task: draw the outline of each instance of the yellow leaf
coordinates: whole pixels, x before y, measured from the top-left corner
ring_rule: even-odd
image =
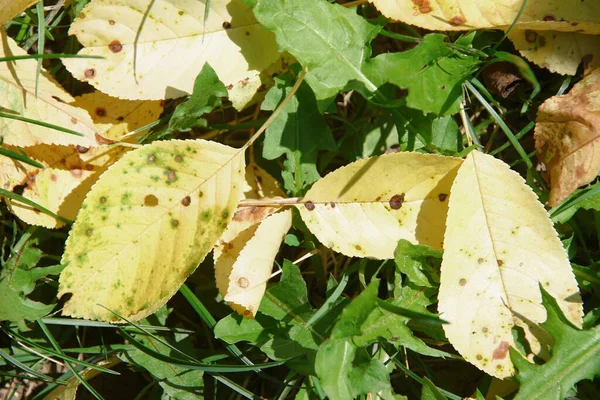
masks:
[[[454,177],[462,160],[456,158],[417,153],[401,152],[359,160],[333,172],[316,182],[306,194],[302,204],[298,206],[302,217],[309,228],[325,246],[348,256],[367,257],[379,259],[393,258],[393,253],[399,239],[405,239],[417,244],[427,245],[441,250],[447,209],[447,200]]]
[[[36,86],[37,61],[32,59],[0,62],[0,111],[6,114],[13,114],[17,117],[22,117],[65,128],[79,133],[84,136],[78,136],[32,123],[4,117],[0,117],[0,137],[4,144],[25,147],[43,143],[52,144],[72,144],[90,147],[97,145],[95,128],[91,119],[87,112],[68,104],[73,102],[73,98],[57,84],[49,74],[43,70],[40,75],[37,98],[35,94]],[[28,55],[0,28],[0,57],[19,56]]]
[[[99,133],[104,137],[110,140],[121,140],[121,137],[158,119],[163,109],[163,107],[160,101],[142,101],[124,100],[115,98],[98,91],[75,97],[74,106],[84,109],[90,114],[95,125]],[[141,136],[145,131],[140,131],[134,136]],[[127,141],[131,141],[132,137]]]
[[[17,184],[26,184],[22,194],[26,198],[69,220],[74,220],[88,191],[102,173],[129,149],[118,146],[105,146],[90,148],[74,146],[38,145],[25,149],[26,154],[31,158],[43,164],[47,168],[41,169],[17,162],[14,168],[10,168],[6,171],[13,171],[12,175],[4,177],[0,174],[0,179],[6,179],[2,185],[12,191]],[[62,221],[54,218],[16,200],[9,200],[10,210],[21,219],[29,224],[43,226],[47,228],[60,228],[66,224]]]
[[[256,22],[250,9],[240,0],[211,0],[207,21],[204,25],[205,2],[190,0],[183,1],[169,0],[92,0],[82,11],[71,27],[69,33],[76,36],[84,48],[77,54],[101,56],[105,59],[67,59],[63,61],[68,70],[78,79],[88,82],[98,89],[115,97],[131,99],[159,99],[180,97],[192,92],[194,81],[204,64],[208,62],[226,86],[233,85],[252,79],[279,57],[274,36]],[[150,10],[144,20],[144,15],[151,5]]]
[[[524,0],[374,0],[370,0],[380,11],[384,15],[389,18],[432,30],[468,30],[486,28],[508,28],[517,19],[516,28],[523,29],[569,31],[579,31],[591,34],[600,34],[600,3],[592,1],[583,2],[579,0],[550,1],[546,0],[528,0],[521,15],[519,13]]]
[[[137,320],[153,313],[172,296],[203,259],[226,228],[241,197],[244,168],[244,152],[218,143],[201,140],[157,142],[129,152],[104,173],[88,194],[69,235],[62,261],[66,267],[60,277],[59,297],[71,292],[73,297],[64,305],[63,314],[95,320],[120,321],[113,313],[103,308],[99,304],[133,320]]]
[[[566,253],[543,206],[539,203],[536,196],[520,176],[501,161],[476,151],[469,154],[459,170],[453,185],[450,197],[440,281],[439,302],[440,317],[450,323],[443,327],[450,342],[466,360],[493,376],[503,378],[511,375],[513,368],[508,352],[514,341],[511,329],[516,325],[522,327],[534,353],[540,353],[540,343],[545,339],[526,320],[539,324],[545,320],[546,312],[541,302],[540,284],[555,297],[567,318],[577,326],[582,326],[582,305],[577,285]]]
[[[0,0],[0,27],[6,23],[17,16],[17,15],[38,1],[35,0]]]
[[[569,32],[547,31],[536,31],[528,29],[515,29],[508,34],[516,48],[525,58],[538,65],[560,74],[575,75],[578,67],[583,59],[586,64],[586,68],[594,68],[600,66],[600,36]]]
[[[549,99],[539,107],[534,135],[538,157],[545,165],[548,175],[551,188],[548,204],[553,207],[557,205],[578,187],[591,182],[600,172],[600,155],[597,149],[600,144],[600,68],[591,73],[573,87],[567,95],[555,96]]]
[[[261,222],[253,225],[240,233],[231,241],[222,241],[215,249],[215,266],[217,286],[225,301],[237,312],[245,317],[254,318],[258,309],[266,288],[267,282],[270,278],[275,257],[284,238],[291,226],[292,216],[291,210],[288,209],[269,216]]]

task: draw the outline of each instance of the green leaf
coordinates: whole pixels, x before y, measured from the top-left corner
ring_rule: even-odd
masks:
[[[445,400],[447,399],[439,390],[433,383],[433,382],[426,377],[424,377],[422,383],[421,400]]]
[[[362,335],[361,327],[370,314],[377,305],[377,295],[379,284],[379,280],[373,280],[362,293],[357,296],[350,304],[343,309],[342,313],[331,334],[331,339],[345,339],[354,336]]]
[[[306,80],[314,90],[317,99],[325,99],[333,97],[340,91],[357,84],[370,93],[377,91],[376,87],[362,70],[364,62],[370,57],[371,51],[368,44],[376,35],[381,27],[369,24],[365,19],[357,15],[354,10],[320,0],[257,0],[251,4],[255,17],[265,27],[275,33],[279,48],[290,53],[309,71]]]
[[[359,395],[367,393],[373,393],[390,388],[389,374],[384,364],[376,359],[372,359],[365,349],[358,348],[348,340],[332,340],[322,344],[318,350],[315,362],[316,372],[326,393],[331,400],[343,400],[352,399]]]
[[[310,87],[303,82],[296,93],[267,129],[265,136],[263,150],[263,157],[269,160],[275,159],[285,154],[288,160],[284,165],[283,176],[286,189],[295,194],[300,194],[305,187],[313,183],[320,178],[316,164],[319,150],[337,151],[337,146],[333,138],[332,133],[318,109],[316,99]],[[262,105],[262,109],[273,111],[286,97],[294,84],[292,75],[286,74],[275,79],[275,85],[268,92]]]
[[[537,399],[550,400],[560,400],[566,397],[568,391],[579,381],[593,378],[600,375],[600,325],[588,330],[581,330],[572,325],[570,321],[565,317],[554,298],[540,285],[542,296],[542,302],[547,312],[547,320],[541,324],[542,328],[552,335],[555,343],[552,348],[552,358],[543,365],[534,365],[522,357],[515,348],[510,349],[511,360],[518,369],[517,380],[521,386],[514,400],[533,400]]]
[[[130,361],[144,368],[158,380],[165,393],[174,398],[185,400],[195,400],[203,399],[203,371],[197,370],[192,370],[157,359],[148,354],[136,349],[137,350],[127,351],[127,355]],[[153,338],[142,335],[134,335],[141,343],[166,356],[172,355],[181,357],[181,354],[171,354],[173,351],[170,347]],[[189,354],[194,352],[194,348],[189,341],[184,339],[177,343],[172,343],[182,350],[185,345],[185,351]]]
[[[401,239],[396,248],[394,254],[397,269],[408,277],[411,282],[418,286],[434,288],[439,286],[439,274],[442,252],[431,248],[427,246],[415,245],[406,240]]]
[[[195,127],[207,127],[207,120],[201,117],[222,105],[221,98],[229,96],[226,88],[210,65],[206,63],[195,80],[193,92],[188,100],[177,106],[169,122],[169,131],[188,131]]]
[[[378,86],[386,82],[392,83],[402,88],[408,89],[407,106],[427,112],[432,112],[438,115],[446,115],[458,112],[460,102],[462,98],[462,83],[471,73],[479,62],[476,57],[458,54],[451,50],[444,41],[446,36],[442,34],[427,34],[419,45],[412,49],[404,52],[382,54],[371,60],[366,66],[365,73],[373,82],[377,82]]]

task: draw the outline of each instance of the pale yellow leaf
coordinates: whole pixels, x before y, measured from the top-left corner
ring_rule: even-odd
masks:
[[[583,59],[587,68],[594,68],[600,66],[600,36],[572,32],[542,31],[515,29],[507,35],[513,42],[516,48],[525,58],[538,65],[560,74],[575,75],[579,65]]]
[[[194,81],[205,63],[209,63],[226,86],[250,81],[279,57],[274,35],[257,23],[249,7],[240,0],[212,0],[207,21],[204,25],[205,2],[194,0],[93,0],[84,9],[72,25],[69,33],[75,35],[84,48],[77,54],[101,56],[105,59],[68,59],[62,60],[69,71],[78,79],[88,82],[98,89],[115,97],[131,99],[159,99],[180,97],[192,92]],[[142,19],[151,5],[146,19]]]
[[[118,146],[105,146],[90,148],[78,146],[39,145],[24,149],[28,156],[44,165],[45,169],[41,169],[15,161],[15,167],[6,169],[15,173],[11,176],[1,176],[3,186],[12,191],[17,184],[26,184],[22,194],[26,198],[69,220],[74,220],[85,196],[93,184],[103,172],[129,149]],[[65,222],[50,216],[16,200],[8,200],[12,212],[25,222],[49,228],[59,228],[65,225]]]
[[[79,133],[84,136],[78,136],[60,131],[55,129],[4,117],[0,117],[0,138],[5,144],[25,147],[43,143],[52,144],[71,144],[85,146],[94,146],[98,145],[95,128],[91,119],[86,111],[72,106],[73,98],[57,84],[49,74],[43,70],[40,75],[37,98],[35,94],[36,86],[37,61],[33,59],[0,62],[0,112],[39,121],[68,129]],[[0,57],[19,56],[28,55],[0,28]]]
[[[600,143],[600,68],[591,73],[573,87],[567,95],[555,96],[549,99],[539,107],[534,136],[536,144],[537,156],[545,165],[551,188],[548,204],[553,207],[557,205],[578,187],[591,182],[600,172],[600,154],[598,150]]]
[[[266,288],[266,284],[271,275],[275,257],[284,238],[291,226],[292,216],[291,210],[287,209],[269,216],[261,222],[253,225],[241,232],[231,241],[222,241],[215,248],[215,261],[216,283],[219,290],[225,301],[237,312],[245,317],[254,318],[258,309]]]
[[[0,27],[6,23],[17,16],[16,15],[25,10],[32,5],[38,1],[35,0],[0,0]]]
[[[427,245],[441,250],[445,225],[448,195],[457,170],[462,161],[456,158],[419,153],[401,152],[368,158],[352,163],[329,174],[315,183],[298,207],[307,226],[325,246],[348,256],[367,257],[379,259],[393,258],[393,253],[399,239],[405,239],[417,244]]]
[[[383,14],[389,18],[432,30],[468,30],[486,28],[496,28],[507,29],[517,19],[516,28],[523,29],[573,31],[579,31],[591,34],[600,34],[600,3],[595,1],[567,0],[528,0],[521,15],[519,15],[524,0],[370,0]]]
[[[501,378],[512,375],[513,367],[507,350],[515,343],[511,329],[516,325],[522,327],[534,353],[540,353],[540,344],[545,338],[525,321],[540,323],[546,319],[546,312],[541,303],[540,283],[555,298],[568,319],[581,327],[582,305],[577,285],[566,253],[543,206],[539,203],[536,196],[520,176],[501,161],[476,151],[469,154],[459,170],[451,190],[440,280],[439,309],[440,317],[449,322],[444,328],[448,340],[465,359],[489,374]]]
[[[137,320],[153,313],[171,297],[209,252],[230,221],[241,197],[244,168],[244,156],[242,151],[218,143],[201,140],[175,141],[159,141],[129,152],[104,173],[88,194],[69,235],[62,261],[66,267],[60,277],[59,297],[69,293],[73,295],[63,308],[63,314],[95,320],[120,321],[118,317],[100,305],[108,308],[130,319]]]
[[[146,101],[124,100],[112,97],[99,91],[95,91],[75,98],[74,106],[84,109],[90,114],[95,125],[99,133],[104,137],[110,140],[121,140],[121,137],[158,119],[163,109],[163,107],[160,101]],[[135,136],[140,136],[147,131],[140,131]],[[135,137],[129,137],[127,141],[131,141]]]

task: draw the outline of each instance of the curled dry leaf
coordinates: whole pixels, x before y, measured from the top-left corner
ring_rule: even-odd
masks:
[[[560,2],[537,0],[526,1],[523,12],[519,15],[523,0],[478,0],[474,1],[462,0],[370,0],[387,17],[427,29],[447,31],[496,28],[506,30],[517,20],[509,36],[523,56],[535,63],[557,73],[574,75],[582,59],[586,59],[594,65],[600,64],[599,38],[595,35],[600,35],[600,2],[569,0]]]
[[[513,366],[507,351],[515,344],[511,329],[515,326],[522,328],[534,354],[541,355],[548,338],[536,325],[546,320],[546,312],[541,303],[540,284],[556,298],[566,317],[575,325],[582,326],[582,304],[575,278],[566,253],[543,206],[521,177],[504,163],[488,155],[474,151],[469,154],[459,170],[453,185],[450,198],[441,272],[438,310],[441,318],[449,322],[444,328],[448,340],[465,359],[492,376],[504,378],[512,374]]]
[[[121,137],[158,119],[163,110],[163,104],[159,101],[146,101],[124,100],[112,97],[96,90],[95,92],[82,95],[75,98],[74,106],[84,109],[90,114],[97,129],[100,134],[107,139],[116,141],[121,139]],[[136,136],[142,135],[145,131],[139,131]]]
[[[171,297],[209,252],[230,221],[242,194],[244,167],[244,152],[217,143],[201,140],[173,140],[154,143],[129,152],[104,173],[88,194],[69,235],[61,263],[67,266],[60,276],[59,297],[69,293],[73,294],[63,308],[63,314],[94,320],[121,321],[107,308],[135,321],[153,313]]]
[[[266,219],[281,208],[277,206],[242,206],[237,209],[233,219],[215,246],[214,251],[215,271],[217,286],[222,296],[232,307],[236,311],[246,317],[254,317],[264,293],[266,282],[270,276],[277,251],[282,241],[277,238],[280,231],[285,235],[291,225],[291,214],[288,210],[267,223]],[[261,168],[253,164],[246,168],[244,199],[255,199],[281,197],[285,195],[274,178]],[[253,281],[253,285],[239,285],[236,281],[247,275],[247,280]],[[257,258],[257,251],[261,257]],[[264,228],[263,223],[268,224]]]
[[[348,256],[367,257],[379,259],[389,259],[394,257],[394,251],[399,239],[405,239],[417,244],[427,245],[441,250],[446,218],[448,195],[457,170],[462,161],[457,158],[417,153],[401,152],[368,158],[352,163],[329,174],[315,183],[298,206],[301,215],[307,226],[325,246]]]
[[[101,56],[105,59],[88,59],[74,58],[62,60],[66,67],[77,79],[88,82],[98,89],[115,97],[131,99],[157,99],[181,97],[192,92],[194,81],[205,63],[209,63],[224,84],[231,89],[236,85],[256,91],[260,85],[247,85],[264,69],[274,62],[279,56],[273,34],[258,24],[249,8],[240,0],[211,0],[207,20],[204,24],[205,1],[148,0],[93,0],[82,11],[71,27],[69,33],[76,36],[84,47],[78,54]]]
[[[25,147],[44,143],[48,144],[77,145],[90,147],[98,145],[97,134],[93,123],[87,112],[71,105],[74,99],[58,85],[46,71],[42,70],[40,75],[37,96],[36,91],[37,61],[33,59],[0,62],[0,112],[50,124],[76,132],[84,136],[78,136],[51,128],[32,123],[4,117],[0,117],[0,138],[4,144]],[[21,56],[28,55],[0,28],[0,57]]]
[[[600,173],[600,153],[598,149],[600,142],[600,68],[591,73],[573,87],[567,95],[554,96],[541,105],[538,112],[534,134],[538,158],[545,164],[551,188],[550,196],[548,202],[549,206],[555,206],[577,188],[590,182]]]
[[[259,223],[253,225],[241,232],[232,241],[222,242],[215,249],[215,269],[217,286],[225,301],[237,312],[247,318],[254,318],[258,309],[265,291],[267,283],[271,276],[274,260],[284,238],[291,226],[292,218],[291,210],[287,209],[269,216]]]

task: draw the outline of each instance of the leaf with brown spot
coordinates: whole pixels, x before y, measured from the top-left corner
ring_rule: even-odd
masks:
[[[236,312],[247,318],[254,318],[260,304],[265,291],[267,282],[270,278],[276,254],[287,232],[291,228],[292,215],[291,210],[287,209],[269,216],[261,222],[253,225],[238,234],[229,241],[221,241],[215,248],[215,263],[216,283],[223,298]]]
[[[600,154],[597,149],[600,144],[600,69],[594,71],[574,86],[568,94],[560,96],[555,96],[549,99],[541,105],[538,111],[534,136],[538,158],[545,164],[551,189],[548,205],[552,207],[557,205],[578,187],[591,182],[600,172]]]
[[[153,100],[182,97],[192,92],[194,81],[205,63],[209,63],[226,86],[231,85],[237,89],[232,94],[237,105],[243,105],[251,99],[261,85],[260,72],[268,67],[280,57],[273,34],[257,23],[251,11],[242,0],[213,0],[205,15],[205,2],[198,1],[186,2],[171,0],[92,0],[83,10],[84,18],[76,18],[69,31],[69,35],[75,35],[84,48],[77,54],[101,56],[105,59],[68,58],[62,61],[75,78],[90,83],[98,89],[115,97],[139,100]],[[228,22],[227,28],[223,27],[223,22]],[[245,98],[240,101],[237,96]]]
[[[405,152],[400,152],[368,158],[352,163],[329,174],[315,183],[297,207],[307,226],[320,242],[345,255],[381,259],[392,259],[398,240],[405,239],[417,244],[423,244],[441,250],[448,202],[439,201],[440,194],[448,194],[461,160],[451,157]],[[337,206],[331,207],[332,202]]]
[[[36,97],[37,60],[32,59],[0,62],[0,111],[5,114],[12,114],[16,117],[25,118],[50,124],[76,132],[83,136],[79,136],[36,124],[0,116],[0,139],[4,144],[23,147],[41,144],[81,145],[88,147],[97,145],[95,127],[89,115],[86,111],[73,106],[74,99],[54,81],[52,77],[43,69],[40,74]],[[18,46],[13,39],[7,36],[6,31],[0,28],[0,57],[23,56],[28,54]]]
[[[511,331],[515,325],[523,329],[532,352],[543,358],[548,338],[535,324],[544,321],[546,317],[538,282],[544,282],[545,288],[555,296],[568,319],[574,324],[580,326],[582,322],[582,304],[577,285],[568,257],[546,211],[530,188],[520,176],[501,161],[477,151],[472,151],[461,165],[451,190],[441,270],[438,310],[441,318],[450,323],[443,326],[448,340],[466,360],[491,375],[503,379],[515,372],[506,351],[516,344]]]
[[[61,263],[66,266],[60,277],[59,297],[69,293],[73,295],[63,308],[63,314],[87,319],[120,322],[119,318],[101,305],[133,320],[138,320],[153,313],[169,300],[210,251],[229,223],[241,197],[244,165],[244,155],[242,151],[214,142],[202,140],[157,141],[129,152],[107,170],[89,192],[71,229]],[[178,178],[174,181],[170,180],[165,171],[172,171]],[[187,195],[191,202],[186,206],[180,201]],[[148,204],[153,197],[155,204]],[[182,155],[180,162],[174,159]]]
[[[110,140],[121,140],[121,137],[158,119],[163,110],[163,107],[160,101],[124,100],[112,97],[99,91],[94,92],[82,95],[75,98],[74,106],[87,110],[91,116],[98,132],[104,137]],[[136,133],[135,137],[143,135],[146,131],[141,131]],[[132,142],[135,136],[131,136],[126,141]]]
[[[22,196],[69,220],[74,220],[87,193],[93,184],[106,169],[115,162],[129,149],[118,146],[104,146],[91,148],[84,151],[75,146],[62,146],[41,144],[36,146],[24,148],[25,153],[31,158],[41,163],[45,168],[41,169],[4,157],[0,157],[0,186],[11,191],[18,185],[25,185]],[[16,200],[8,200],[10,210],[21,219],[29,224],[43,226],[47,228],[59,228],[65,225],[64,221],[52,217]],[[17,148],[7,147],[16,152]]]

